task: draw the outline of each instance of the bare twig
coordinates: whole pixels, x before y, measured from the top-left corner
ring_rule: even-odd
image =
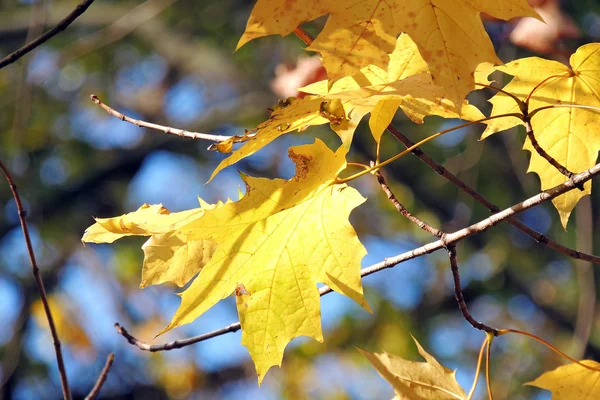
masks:
[[[530,118],[525,118],[526,133],[533,147],[538,154],[547,161],[553,166],[562,174],[566,176],[567,178],[571,178],[574,174],[561,164],[544,150],[540,145],[535,137],[531,123]],[[583,190],[583,186],[579,189]]]
[[[475,328],[493,334],[494,336],[498,336],[498,330],[490,327],[482,323],[475,320],[469,312],[463,295],[460,278],[455,245],[447,245],[448,252],[454,284],[455,298],[458,304],[460,310],[466,320]]]
[[[64,400],[70,400],[71,398],[68,382],[61,349],[61,345],[54,321],[48,301],[43,281],[40,274],[30,236],[26,218],[27,214],[20,197],[13,179],[5,165],[0,160],[0,168],[4,174],[9,185],[16,204],[19,218],[22,230],[32,267],[32,270],[48,322],[54,345],[62,388]]]
[[[393,257],[387,258],[381,262],[372,265],[361,270],[361,278],[386,269],[391,268],[399,264],[450,246],[466,238],[482,232],[519,213],[543,203],[549,201],[558,196],[576,188],[577,184],[583,183],[600,174],[600,164],[596,164],[593,168],[573,176],[569,181],[540,193],[511,207],[497,213],[486,219],[453,233],[443,235],[441,239]],[[126,338],[128,342],[143,350],[152,352],[169,350],[186,346],[241,329],[239,322],[217,330],[198,336],[159,345],[150,345],[135,338],[116,322],[115,327],[117,332]],[[320,297],[334,291],[328,286],[324,286],[319,289]]]
[[[301,39],[306,45],[310,46],[314,40],[314,38],[300,26],[299,26],[295,28],[294,33],[297,37]]]
[[[84,0],[78,4],[74,10],[54,27],[43,34],[7,56],[0,61],[0,69],[14,62],[50,39],[57,34],[64,30],[74,21],[87,10],[94,0]]]
[[[399,201],[389,187],[383,176],[379,170],[374,173],[382,189],[390,201],[398,211],[410,221],[416,224],[420,228],[434,236],[441,238],[444,233],[438,229],[431,226],[410,213]],[[371,167],[373,167],[375,163],[371,163]]]
[[[139,127],[143,127],[161,131],[168,134],[172,134],[186,138],[207,140],[215,142],[222,142],[230,139],[230,136],[216,135],[195,132],[191,132],[184,130],[147,122],[129,117],[115,110],[101,101],[97,96],[92,94],[90,97],[92,101],[101,107],[111,115],[121,120],[135,125]]]
[[[107,378],[110,369],[114,361],[114,354],[110,353],[107,358],[105,365],[100,374],[94,386],[90,392],[85,398],[85,400],[94,400],[98,395],[101,389]]]
[[[123,327],[119,323],[115,323],[115,328],[118,333],[127,339],[129,343],[136,346],[140,349],[146,351],[153,352],[170,350],[184,347],[228,333],[232,333],[241,329],[241,324],[238,322],[217,330],[204,334],[186,339],[178,340],[158,345],[151,345],[145,342],[139,340],[133,336]]]
[[[479,193],[474,189],[466,184],[459,178],[450,172],[431,158],[418,147],[412,150],[412,153],[436,172],[462,190],[477,201],[493,212],[497,212],[501,209]],[[572,258],[588,261],[596,264],[600,264],[600,257],[588,254],[566,247],[562,245],[524,224],[515,218],[510,217],[505,220],[513,226],[529,236],[537,242]],[[407,147],[411,147],[415,144],[405,136],[396,128],[392,124],[387,128],[393,136]]]

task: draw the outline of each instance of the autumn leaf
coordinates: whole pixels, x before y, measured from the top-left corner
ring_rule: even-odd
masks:
[[[440,364],[436,359],[424,350],[417,340],[413,337],[419,353],[427,362],[411,361],[386,353],[377,354],[359,350],[373,365],[381,376],[393,386],[398,399],[423,400],[429,399],[434,400],[447,400],[466,399],[467,396],[456,380],[456,373]]]
[[[500,0],[496,1],[468,0],[458,2],[446,0],[390,0],[363,0],[350,3],[330,0],[289,0],[285,1],[259,0],[254,8],[238,47],[255,38],[271,34],[285,35],[292,32],[299,23],[329,13],[329,17],[323,30],[308,48],[321,54],[330,79],[335,80],[352,75],[365,66],[372,65],[385,69],[389,61],[389,54],[394,50],[397,35],[403,31],[412,37],[432,73],[434,82],[446,89],[449,99],[454,103],[460,105],[467,94],[474,89],[473,73],[479,64],[485,62],[500,63],[480,18],[482,12],[504,20],[520,16],[541,17],[523,0]],[[289,10],[298,10],[296,15]]]
[[[315,126],[335,122],[322,115],[323,107],[329,107],[331,102],[322,98],[313,96],[309,96],[302,99],[290,98],[275,109],[271,114],[269,119],[257,126],[255,135],[250,138],[240,148],[236,150],[228,157],[220,162],[211,175],[209,182],[223,169],[234,164],[244,158],[253,154],[280,136],[290,132],[302,130],[309,126]],[[345,119],[345,115],[340,115],[341,120]]]
[[[219,301],[235,293],[242,330],[242,343],[248,348],[256,366],[260,383],[271,366],[281,365],[284,348],[293,338],[304,335],[323,341],[320,317],[320,299],[317,282],[325,283],[338,292],[351,298],[369,310],[363,294],[360,278],[360,263],[366,252],[348,221],[349,212],[366,200],[356,190],[343,184],[334,184],[338,173],[345,168],[346,149],[342,146],[335,154],[322,142],[318,140],[313,144],[289,148],[289,154],[296,166],[296,176],[290,180],[243,177],[247,187],[246,195],[239,201],[227,203],[206,211],[202,217],[179,229],[190,240],[205,239],[219,243],[212,258],[188,288],[181,295],[181,303],[171,322],[161,333],[193,321]]]
[[[82,242],[109,243],[126,236],[151,236],[142,247],[145,255],[140,287],[168,282],[172,282],[181,287],[187,283],[209,260],[215,250],[215,243],[207,240],[189,240],[177,230],[178,226],[185,225],[190,221],[203,215],[205,210],[214,206],[202,203],[204,207],[171,214],[163,205],[142,205],[137,211],[113,218],[97,218],[96,223],[87,229],[82,238]]]
[[[529,104],[529,112],[544,106],[575,104],[596,107],[600,107],[600,44],[590,44],[580,47],[570,60],[571,68],[558,62],[534,57],[514,61],[496,69],[515,77],[504,90],[524,100],[537,85],[547,79],[534,93]],[[596,127],[600,112],[592,110],[566,107],[561,107],[541,111],[533,116],[531,123],[535,137],[541,147],[563,166],[573,173],[580,173],[595,165],[600,147],[600,138]],[[524,148],[532,153],[528,172],[532,171],[540,176],[542,190],[564,183],[568,179],[536,152],[530,141],[526,139]],[[585,191],[573,190],[552,200],[559,213],[562,224],[565,229],[571,212],[581,197],[591,193],[591,180],[584,184]],[[515,101],[504,93],[499,93],[490,100],[493,105],[492,116],[520,111]],[[523,123],[520,119],[513,117],[490,120],[482,138]]]
[[[588,369],[575,363],[559,367],[552,371],[546,372],[532,382],[525,383],[527,385],[534,386],[551,391],[553,400],[590,400],[600,398],[600,363],[590,360],[583,360],[582,363],[597,370]]]
[[[363,68],[355,75],[338,80],[328,89],[328,81],[320,81],[299,90],[327,98],[341,100],[351,122],[354,119],[359,121],[366,113],[371,113],[369,124],[375,140],[379,142],[382,134],[392,120],[399,107],[414,123],[422,124],[426,116],[435,115],[447,118],[457,118],[469,120],[477,120],[485,117],[476,107],[464,102],[460,110],[447,98],[444,89],[434,83],[426,63],[421,56],[416,45],[408,35],[403,34],[398,38],[396,47],[390,56],[391,60],[387,71],[373,65]],[[340,128],[331,126],[335,130]]]

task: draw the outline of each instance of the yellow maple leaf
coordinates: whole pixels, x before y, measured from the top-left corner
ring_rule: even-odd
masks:
[[[547,79],[534,93],[529,104],[529,112],[541,107],[560,104],[564,105],[573,104],[600,107],[600,44],[595,43],[582,46],[571,57],[570,62],[571,68],[558,62],[534,57],[516,60],[496,69],[515,77],[504,90],[524,100],[537,85]],[[578,173],[590,168],[595,165],[600,147],[600,136],[597,131],[599,112],[591,110],[564,107],[545,110],[535,114],[531,121],[535,137],[542,149],[571,172]],[[527,138],[523,148],[531,152],[531,159],[528,172],[533,171],[540,176],[542,190],[564,183],[568,179],[537,152]],[[565,230],[570,214],[581,197],[591,193],[591,180],[584,184],[585,191],[573,190],[552,200],[558,211],[562,224]],[[508,96],[499,92],[490,101],[493,105],[492,116],[520,111],[516,102]],[[513,117],[490,120],[482,139],[492,134],[524,123],[520,119]]]
[[[328,81],[317,82],[298,90],[308,93],[322,96],[327,99],[340,99],[351,120],[359,120],[370,111],[371,115],[369,123],[374,139],[379,142],[382,134],[391,122],[399,107],[413,122],[421,124],[426,116],[437,115],[446,118],[457,118],[469,120],[483,119],[484,115],[476,108],[465,101],[460,111],[446,96],[445,90],[434,83],[426,63],[421,56],[416,45],[408,34],[402,34],[398,39],[395,49],[390,56],[391,60],[387,72],[377,66],[371,65],[361,69],[360,72],[350,77],[345,77],[337,81],[328,89]],[[358,122],[353,125],[354,129]]]
[[[325,27],[308,48],[321,54],[330,79],[335,80],[351,75],[369,64],[385,68],[389,60],[388,54],[393,51],[399,32],[408,33],[414,40],[433,75],[434,82],[446,89],[449,99],[460,106],[464,98],[474,87],[473,73],[478,65],[483,62],[500,63],[480,18],[482,12],[504,20],[520,16],[541,17],[523,0],[465,0],[460,2],[445,0],[362,0],[350,2],[327,0],[289,0],[285,1],[259,0],[254,8],[238,47],[252,39],[270,34],[287,34],[293,31],[300,22],[330,13]],[[296,17],[282,16],[292,9],[303,9]]]
[[[456,380],[456,372],[445,367],[432,356],[424,350],[417,340],[413,337],[419,353],[427,362],[417,362],[404,359],[384,352],[380,354],[368,352],[358,349],[373,365],[381,376],[392,385],[396,393],[396,398],[400,399],[439,400],[446,400],[467,399],[467,395]]]
[[[248,348],[256,366],[260,383],[271,366],[280,365],[285,347],[293,338],[304,335],[323,341],[320,317],[320,300],[317,282],[325,283],[338,292],[351,298],[368,310],[360,279],[360,263],[366,252],[348,221],[349,212],[366,200],[356,190],[343,184],[334,183],[339,172],[345,168],[346,149],[342,146],[335,154],[322,142],[318,140],[313,144],[289,148],[289,154],[296,165],[296,176],[290,180],[255,178],[243,176],[247,186],[246,194],[240,201],[228,203],[206,211],[204,216],[179,229],[191,240],[207,239],[219,243],[213,257],[187,289],[181,293],[181,303],[171,322],[161,333],[194,320],[219,301],[235,293],[242,330],[242,343]]]
[[[293,131],[302,130],[309,126],[314,126],[332,122],[331,120],[322,115],[323,108],[329,101],[319,97],[309,96],[302,99],[290,98],[280,106],[273,111],[269,119],[257,126],[257,130],[254,136],[253,136],[237,150],[233,151],[231,155],[220,162],[211,175],[209,182],[223,169],[253,154],[280,136]]]
[[[527,385],[534,386],[553,392],[552,400],[590,400],[600,398],[600,363],[590,360],[583,360],[582,363],[598,370],[591,370],[575,363],[559,367],[552,371],[546,372],[533,381],[525,384]]]
[[[202,217],[206,208],[215,207],[202,202],[203,207],[176,213],[172,213],[160,204],[156,205],[142,205],[137,211],[113,218],[97,218],[95,224],[87,228],[82,238],[82,242],[109,243],[126,236],[151,236],[142,247],[145,255],[140,287],[168,282],[172,282],[179,286],[183,286],[207,263],[214,252],[216,243],[206,240],[189,240],[176,228],[196,218]]]

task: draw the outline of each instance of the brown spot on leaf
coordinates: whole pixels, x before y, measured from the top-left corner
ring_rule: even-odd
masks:
[[[296,165],[296,173],[294,179],[297,181],[301,179],[304,179],[307,175],[312,161],[312,157],[306,155],[293,153],[293,149],[289,149],[288,155],[291,159]]]

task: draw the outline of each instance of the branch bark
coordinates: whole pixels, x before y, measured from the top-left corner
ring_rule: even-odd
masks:
[[[205,133],[191,132],[184,130],[170,127],[147,122],[129,117],[115,110],[101,101],[97,96],[92,94],[90,97],[93,102],[101,107],[111,115],[121,120],[135,125],[139,127],[143,127],[161,131],[168,134],[172,134],[183,137],[193,139],[200,139],[218,142],[222,142],[231,138],[228,136],[207,134]]]
[[[107,358],[105,365],[100,374],[94,386],[90,392],[85,398],[85,400],[95,400],[107,378],[110,369],[114,361],[114,354],[110,353]]]

